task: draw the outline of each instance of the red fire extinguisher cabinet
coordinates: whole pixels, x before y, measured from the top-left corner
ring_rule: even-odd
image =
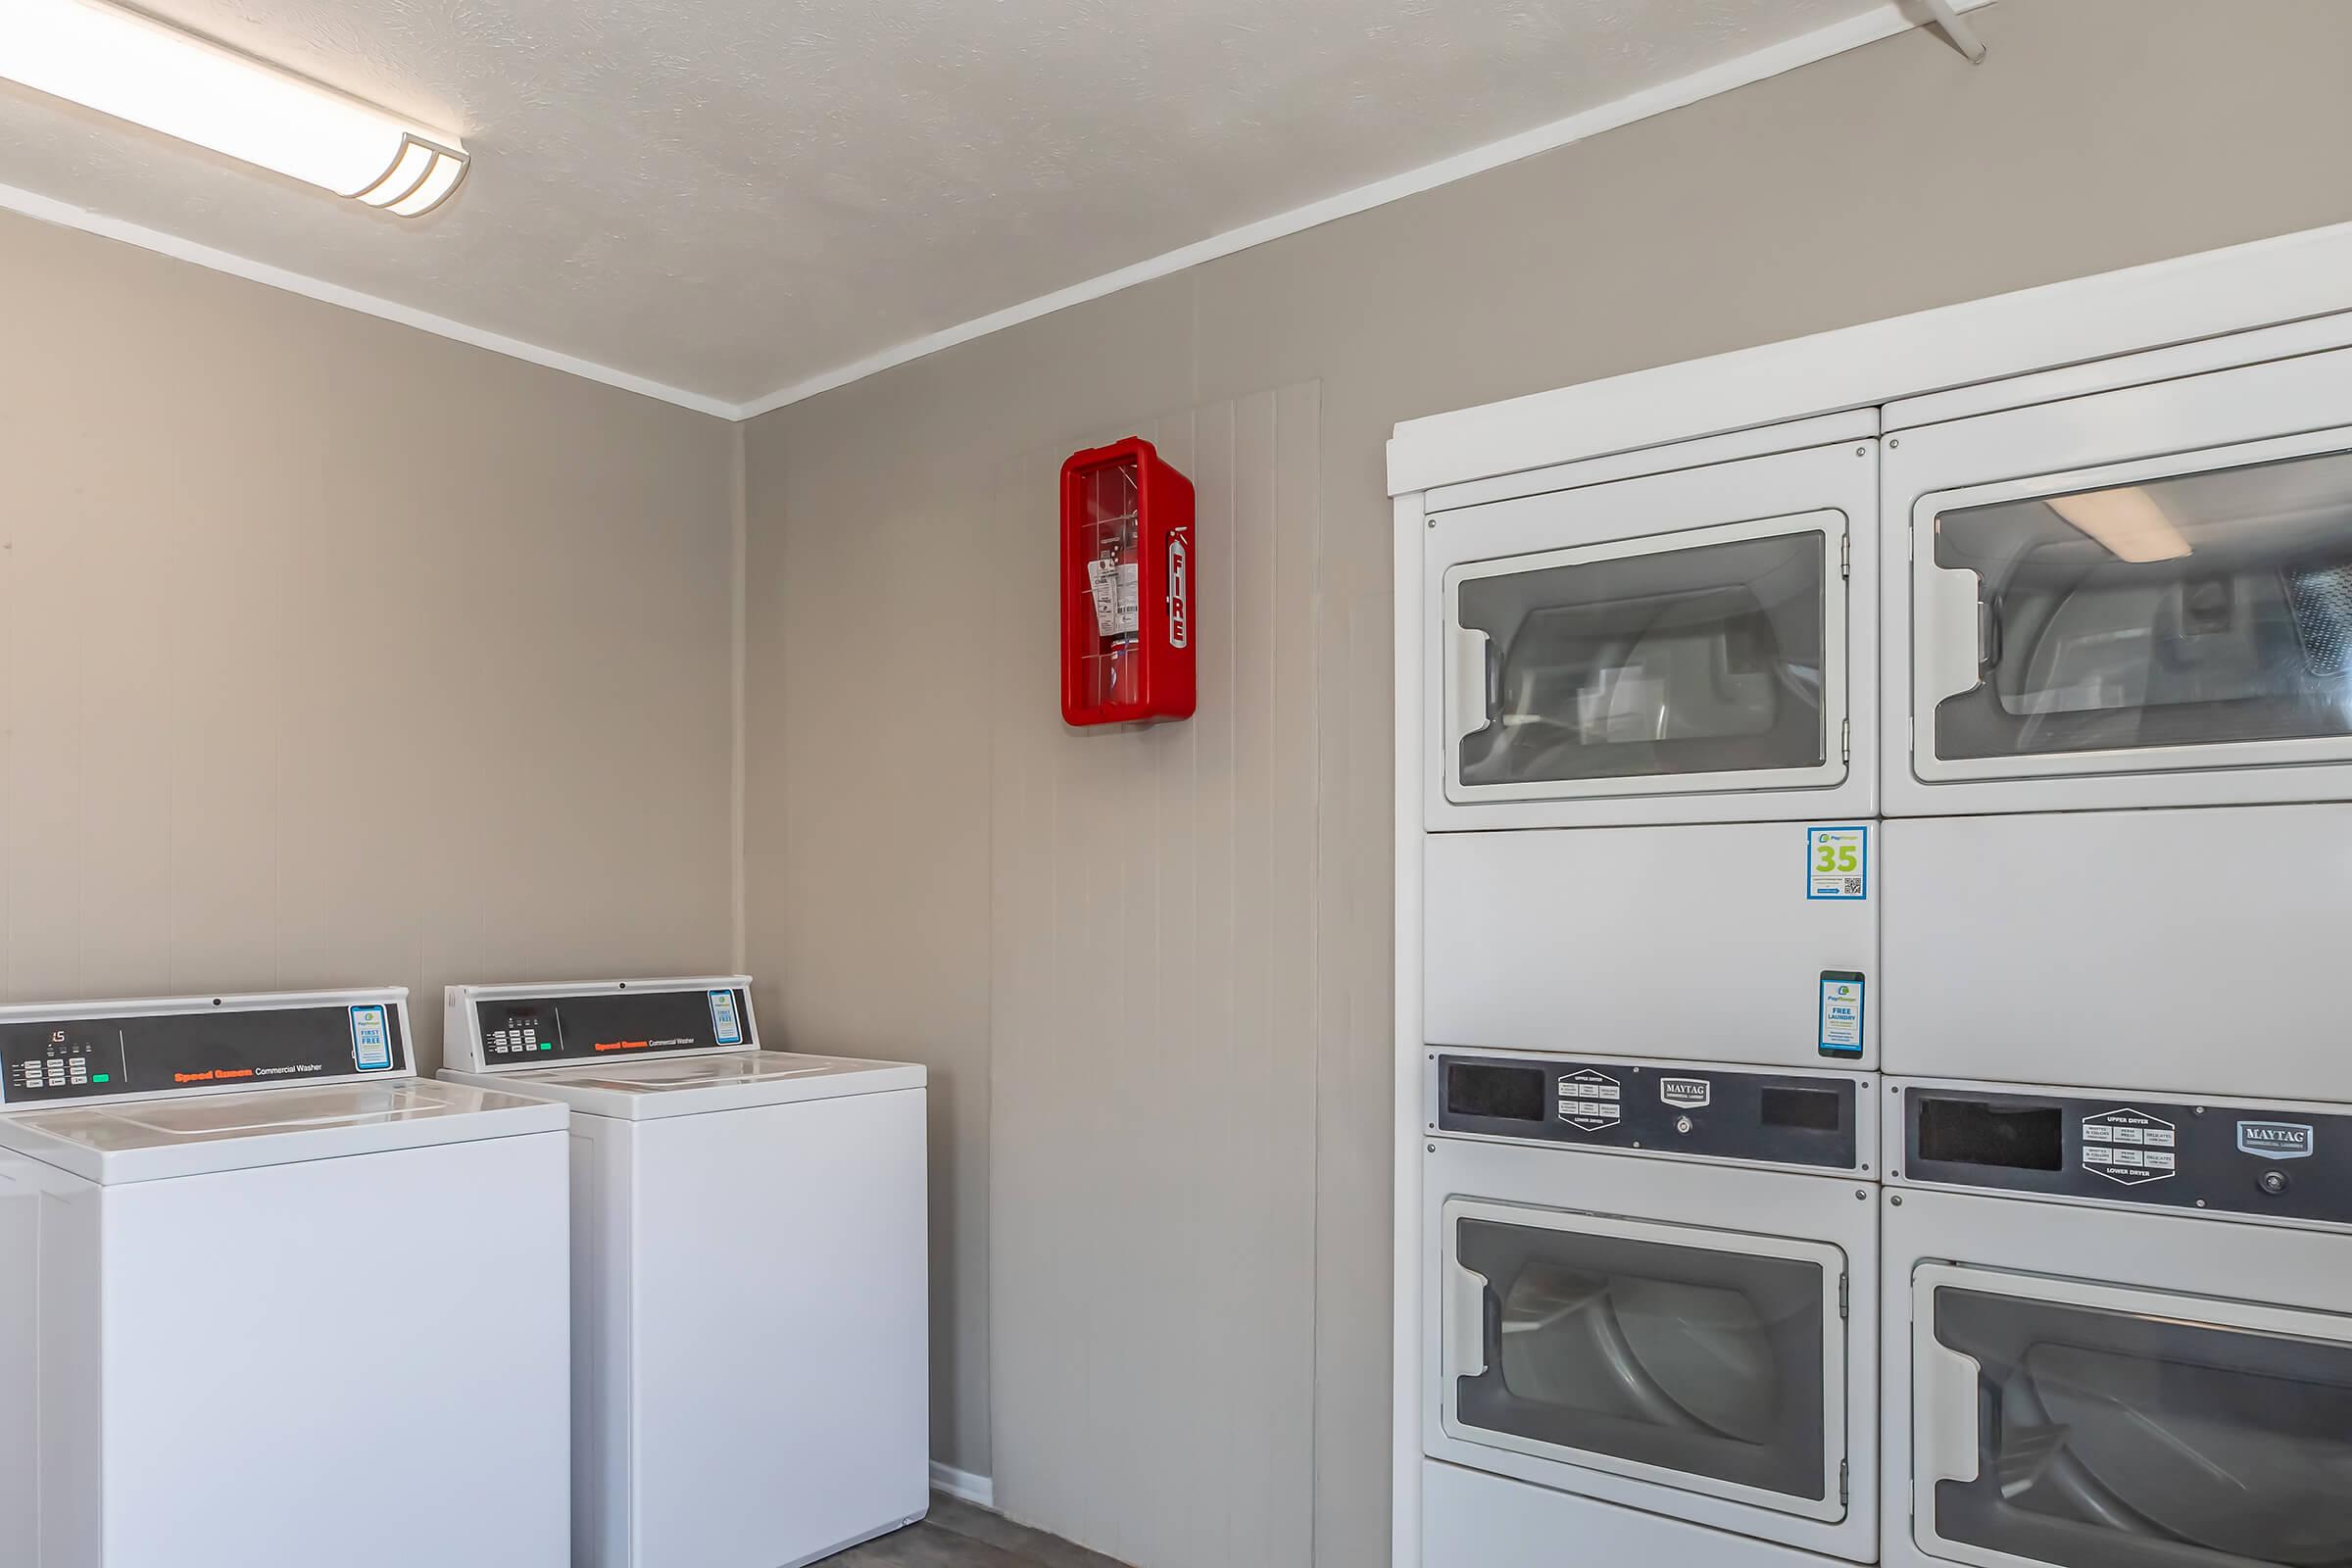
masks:
[[[1102,448],[1077,453],[1064,462],[1061,474],[1062,716],[1074,727],[1189,718],[1196,708],[1194,487],[1143,438],[1129,438]]]

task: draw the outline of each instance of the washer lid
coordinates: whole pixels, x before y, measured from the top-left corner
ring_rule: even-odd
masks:
[[[584,1113],[618,1119],[643,1120],[924,1087],[927,1070],[919,1064],[764,1052],[580,1064],[492,1075],[445,1071],[442,1076],[454,1082],[494,1087],[512,1094],[549,1097]]]
[[[419,1081],[394,1081],[356,1086],[331,1086],[71,1106],[0,1116],[0,1146],[93,1182],[112,1185],[276,1165],[563,1129],[568,1116],[562,1105],[469,1086]]]

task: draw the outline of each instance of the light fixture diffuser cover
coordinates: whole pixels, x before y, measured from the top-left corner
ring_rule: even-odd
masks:
[[[215,43],[98,0],[8,0],[0,10],[0,77],[403,216],[416,216],[444,202],[463,180],[469,161],[459,137],[409,121]]]

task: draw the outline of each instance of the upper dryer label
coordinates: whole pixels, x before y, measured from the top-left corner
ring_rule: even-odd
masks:
[[[203,1092],[405,1073],[412,1065],[398,1006],[379,1003],[45,1020],[0,1024],[0,1102],[22,1105],[178,1091]]]
[[[586,995],[480,1000],[475,1005],[485,1066],[547,1064],[560,1061],[610,1060],[645,1055],[735,1048],[751,1043],[749,999],[741,988],[709,990],[602,992]]]

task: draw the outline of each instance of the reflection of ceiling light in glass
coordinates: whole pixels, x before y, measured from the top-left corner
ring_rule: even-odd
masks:
[[[2048,504],[2063,519],[2099,543],[2124,562],[2143,564],[2184,558],[2191,554],[2191,546],[2152,495],[2141,487],[2127,487],[2049,498]]]
[[[92,0],[7,0],[0,8],[0,77],[405,216],[419,216],[443,202],[465,177],[469,161],[460,141],[171,27]]]

